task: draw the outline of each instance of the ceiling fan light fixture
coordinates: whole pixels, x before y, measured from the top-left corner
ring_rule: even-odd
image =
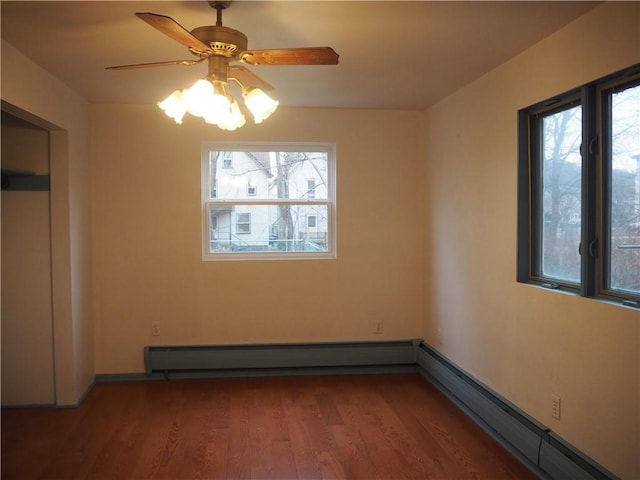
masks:
[[[225,89],[231,79],[241,87],[245,107],[250,111],[256,124],[261,123],[277,109],[279,103],[264,93],[273,89],[269,84],[246,68],[237,65],[229,66],[230,62],[239,62],[254,66],[267,65],[338,65],[339,55],[330,47],[309,47],[248,50],[248,39],[245,33],[222,25],[222,12],[233,2],[220,0],[208,0],[209,5],[216,10],[217,19],[215,25],[197,27],[189,31],[170,17],[149,12],[137,12],[136,16],[160,32],[188,48],[199,59],[195,60],[179,60],[121,65],[106,68],[112,70],[125,70],[137,68],[179,65],[188,66],[208,60],[208,76],[198,81],[188,89],[174,92],[157,105],[180,125],[186,112],[204,119],[206,123],[215,124],[221,129],[234,130],[244,125],[246,121],[237,101]]]
[[[224,130],[234,130],[243,126],[247,122],[238,103],[227,91],[225,82],[205,78],[197,81],[189,88],[181,91],[177,90],[157,105],[178,124],[182,123],[183,118],[186,113],[203,118],[206,123],[215,125]],[[277,109],[279,102],[271,98],[259,88],[248,86],[242,86],[242,92],[245,106],[253,116],[256,124],[260,123],[267,118]]]
[[[273,99],[263,92],[261,89],[253,87],[244,87],[241,94],[243,95],[245,104],[254,117],[254,121],[258,124],[267,118],[277,109],[279,102]]]

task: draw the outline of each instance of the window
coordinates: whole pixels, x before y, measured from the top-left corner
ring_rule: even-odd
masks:
[[[336,258],[335,207],[335,147],[331,144],[248,144],[205,142],[203,146],[203,179],[202,183],[203,201],[203,260],[289,259]],[[226,167],[229,158],[233,159],[232,169]],[[211,227],[215,217],[215,228]]]
[[[251,213],[237,213],[236,220],[236,233],[241,234],[251,234]]]
[[[584,86],[579,89],[519,111],[518,235],[518,281],[539,284],[549,288],[576,292],[584,296],[597,297],[621,302],[629,306],[640,307],[640,65]]]
[[[249,179],[247,182],[247,196],[256,196],[257,194],[257,189],[256,180],[254,179]]]
[[[227,169],[229,169],[233,167],[233,153],[231,152],[223,152],[223,161],[222,168]]]
[[[316,187],[315,183],[315,179],[307,179],[307,198],[315,198],[315,187]]]
[[[307,218],[307,227],[311,229],[315,229],[317,224],[317,216],[315,215],[308,215]]]

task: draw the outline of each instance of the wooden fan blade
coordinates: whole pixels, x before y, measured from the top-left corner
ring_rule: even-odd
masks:
[[[265,50],[253,50],[242,52],[239,56],[239,61],[252,65],[317,65],[333,65],[338,64],[339,55],[330,47],[309,47],[307,48],[269,49]]]
[[[164,66],[179,65],[188,66],[196,64],[201,62],[207,58],[203,58],[196,60],[181,60],[169,61],[157,62],[138,64],[125,65],[106,67],[106,69],[115,70],[134,69],[138,68],[155,67]]]
[[[205,44],[194,36],[177,22],[170,17],[147,12],[135,13],[136,16],[166,35],[180,43],[190,48],[199,53],[207,54],[211,52],[209,46]]]
[[[275,90],[272,86],[248,69],[242,66],[236,65],[228,67],[228,78],[234,78],[244,86],[249,86],[259,88],[265,92]]]

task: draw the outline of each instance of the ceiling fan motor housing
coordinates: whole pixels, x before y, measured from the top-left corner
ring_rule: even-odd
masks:
[[[212,53],[199,52],[190,48],[192,52],[199,56],[206,55],[221,55],[232,59],[237,54],[247,50],[248,43],[248,39],[242,32],[228,27],[220,26],[203,26],[193,29],[190,33],[200,41],[210,46]]]

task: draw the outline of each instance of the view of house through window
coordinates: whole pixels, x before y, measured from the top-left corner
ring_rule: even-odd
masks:
[[[293,258],[331,258],[335,257],[334,232],[334,147],[328,144],[251,144],[247,145],[206,143],[203,152],[204,259]]]

